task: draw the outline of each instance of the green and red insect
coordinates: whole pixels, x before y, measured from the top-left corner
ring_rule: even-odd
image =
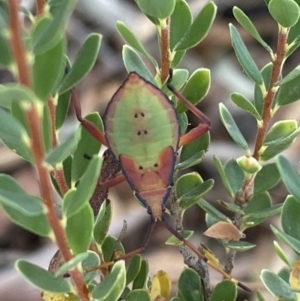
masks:
[[[101,132],[90,122],[82,118],[79,102],[74,92],[73,97],[76,114],[83,127],[96,139],[103,144],[109,147],[119,161],[124,177],[120,176],[105,186],[118,183],[125,178],[138,199],[146,208],[151,217],[151,224],[142,247],[121,257],[122,259],[127,258],[145,249],[157,221],[162,221],[167,229],[190,248],[201,258],[226,278],[230,279],[246,290],[249,290],[222,270],[219,266],[211,262],[190,243],[181,236],[164,218],[164,205],[170,194],[176,160],[176,154],[178,149],[209,131],[210,127],[210,119],[187,100],[168,82],[168,87],[173,93],[193,114],[199,118],[202,123],[184,135],[180,136],[179,122],[175,108],[166,95],[158,88],[135,73],[130,73],[122,85],[116,92],[109,103],[103,118],[105,131],[105,135]]]

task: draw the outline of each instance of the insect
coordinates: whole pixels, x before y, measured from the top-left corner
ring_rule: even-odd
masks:
[[[119,259],[125,259],[144,250],[152,233],[156,222],[161,221],[169,231],[186,245],[209,265],[220,273],[226,278],[231,280],[244,289],[249,291],[249,289],[226,273],[215,263],[211,262],[190,243],[181,236],[164,218],[164,205],[167,200],[171,190],[172,180],[175,166],[177,150],[182,146],[187,144],[209,131],[210,127],[210,119],[180,94],[171,84],[169,79],[167,86],[172,92],[201,122],[198,126],[181,136],[179,130],[179,123],[176,111],[172,103],[162,91],[152,84],[141,77],[136,73],[132,72],[113,96],[107,107],[103,120],[104,122],[105,134],[101,132],[91,123],[82,117],[79,102],[73,90],[72,96],[77,118],[85,129],[96,139],[103,144],[109,147],[119,161],[123,174],[103,185],[113,185],[120,182],[125,178],[139,201],[146,207],[151,219],[151,223],[142,247],[124,255]]]

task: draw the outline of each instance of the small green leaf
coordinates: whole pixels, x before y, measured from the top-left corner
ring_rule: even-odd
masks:
[[[41,214],[45,211],[45,207],[43,204],[42,200],[38,197],[31,195],[27,194],[17,183],[11,176],[4,174],[0,174],[0,203],[4,204],[17,210],[26,215],[31,216],[36,216]]]
[[[12,60],[12,55],[11,50],[9,45],[8,40],[4,35],[0,34],[0,65],[1,65],[7,68],[11,66]],[[2,25],[1,28],[3,28]]]
[[[18,210],[11,206],[5,205],[7,204],[2,203],[1,205],[3,210],[14,223],[31,232],[36,234],[40,236],[46,237],[50,235],[51,231],[51,229],[48,221],[45,215],[46,214],[42,214],[31,216],[22,212],[22,211]]]
[[[157,0],[136,0],[136,2],[140,9],[143,13],[152,17],[160,19],[165,19],[169,17],[173,12],[175,7],[176,1],[177,0],[163,0],[165,1]]]
[[[183,195],[181,196],[179,200],[177,200],[180,208],[184,210],[188,209],[189,208],[197,202],[197,200],[209,192],[212,188],[214,184],[214,180],[213,179],[209,179],[198,185]]]
[[[81,253],[86,252],[89,248],[92,236],[93,225],[94,223],[93,213],[92,209],[89,204],[87,204],[74,214],[70,216],[67,220],[66,231],[68,242],[72,250],[75,255]]]
[[[214,207],[206,201],[203,199],[201,199],[197,201],[197,205],[200,207],[207,213],[218,221],[226,221],[231,222],[229,218]]]
[[[229,248],[230,249],[238,252],[242,252],[247,251],[255,247],[257,245],[253,244],[243,241],[222,241],[221,243],[225,248]]]
[[[52,273],[45,270],[38,266],[23,260],[18,260],[15,264],[16,269],[26,281],[39,289],[44,291],[62,293],[66,293],[70,292],[70,287],[67,281],[60,277],[55,277]]]
[[[126,297],[125,301],[140,301],[138,300],[147,301],[151,301],[150,295],[146,289],[135,289],[137,290],[130,291]]]
[[[94,33],[89,35],[86,39],[77,56],[72,67],[64,78],[59,88],[59,95],[69,90],[81,80],[84,76],[90,72],[94,65],[96,61],[100,47],[102,36]]]
[[[167,240],[165,243],[166,245],[179,246],[184,244],[184,242],[176,237],[177,236],[171,235]],[[186,230],[182,230],[177,232],[185,239],[186,240],[187,240],[193,235],[194,231]]]
[[[262,161],[267,161],[281,153],[289,147],[294,141],[296,137],[295,138],[293,133],[289,138],[277,145],[274,145],[266,147],[262,152],[261,150],[259,156],[260,154],[259,160]],[[298,131],[295,131],[296,134],[298,135]]]
[[[288,28],[293,26],[298,21],[300,13],[300,10],[298,4],[293,0],[271,0],[268,5],[269,12],[276,22],[277,22],[282,26]]]
[[[244,213],[247,214],[258,212],[260,212],[260,211],[271,207],[272,203],[271,202],[271,198],[270,198],[268,193],[266,192],[262,192],[264,193],[255,194],[253,198],[248,203],[244,209]]]
[[[64,55],[66,46],[65,40],[63,37],[55,46],[47,51],[42,53],[35,56],[34,62],[32,70],[33,74],[33,85],[35,93],[40,99],[46,102],[53,92],[54,87],[60,82],[63,76],[64,72],[64,63],[65,57]]]
[[[230,95],[232,100],[238,107],[251,114],[257,121],[261,121],[261,117],[254,105],[247,99],[242,95],[239,93],[233,93]]]
[[[122,260],[115,263],[109,275],[108,275],[93,289],[92,294],[92,298],[104,301],[117,301],[121,295],[125,287],[126,283],[126,275],[125,262]]]
[[[186,50],[182,50],[180,51],[176,51],[175,54],[172,59],[171,64],[171,68],[175,69],[179,64],[182,60],[186,52]]]
[[[203,151],[199,151],[201,152],[198,152],[194,155],[188,159],[180,163],[176,164],[175,169],[176,170],[183,170],[196,165],[202,162],[205,152]]]
[[[286,105],[297,101],[300,97],[300,89],[299,85],[300,75],[297,75],[296,77],[288,81],[286,84],[282,85],[278,93],[279,93],[277,101],[277,104],[280,106]]]
[[[10,108],[12,103],[16,101],[19,102],[33,102],[37,100],[37,96],[29,89],[27,87],[23,86],[20,84],[14,84],[8,83],[10,84],[0,85],[0,96],[1,102],[0,104],[1,106],[9,109]]]
[[[228,210],[232,212],[237,213],[243,215],[244,215],[244,211],[241,208],[241,207],[235,204],[230,203],[218,200],[217,202],[222,206]]]
[[[201,287],[202,287],[199,275],[192,269],[190,268],[185,268],[181,274],[178,281],[178,289],[181,294],[184,298],[185,300],[192,301],[202,301],[203,299],[202,291]]]
[[[70,92],[68,91],[64,93],[59,95],[56,108],[56,115],[55,124],[56,130],[60,129],[65,120],[67,116],[68,111],[70,102]]]
[[[115,253],[119,253],[124,254],[125,252],[123,245],[118,240],[118,239],[110,235],[107,235],[105,238],[103,243],[101,247],[103,255],[103,258],[105,262],[108,262],[114,259],[115,259]]]
[[[193,189],[199,185],[203,183],[203,181],[199,174],[195,172],[192,172],[190,173],[182,175],[180,178],[179,177],[175,184],[175,191],[177,199],[181,198],[184,194],[189,193],[189,191]]]
[[[242,10],[235,6],[234,6],[233,10],[233,14],[235,18],[244,29],[262,45],[271,55],[272,51],[272,50],[268,44],[262,39],[257,30],[252,22]]]
[[[248,144],[247,143],[239,129],[230,113],[227,109],[223,104],[224,103],[219,103],[219,108],[221,120],[224,126],[234,141],[242,148],[247,151],[249,150]]]
[[[95,223],[93,231],[93,235],[95,240],[98,245],[102,245],[103,242],[108,232],[111,221],[112,215],[112,204],[108,201],[104,202],[103,202],[100,208],[97,219]]]
[[[176,1],[176,5],[173,14],[171,15],[170,26],[170,49],[173,50],[175,46],[185,34],[188,30],[192,23],[192,15],[188,4],[183,0],[178,0],[180,1]]]
[[[284,242],[289,246],[297,253],[299,254],[300,252],[300,241],[289,235],[277,229],[271,225],[271,228],[273,232],[278,238]]]
[[[132,48],[146,56],[149,60],[155,67],[157,66],[157,62],[155,60],[146,50],[143,46],[137,39],[134,35],[127,27],[123,22],[119,21],[117,21],[117,29],[119,33],[124,39]]]
[[[245,216],[245,218],[250,219],[258,219],[262,218],[263,219],[279,213],[281,212],[283,204],[278,204],[268,208],[264,209],[259,212],[250,213],[249,215]]]
[[[256,174],[254,182],[254,194],[258,194],[258,193],[266,191],[272,188],[278,184],[280,180],[280,176],[279,172],[275,163],[271,163],[271,164],[264,165],[260,171]]]
[[[277,86],[282,86],[286,84],[290,81],[294,79],[299,76],[300,76],[300,66],[295,67],[290,73],[289,73],[283,78],[276,83]]]
[[[294,300],[296,301],[297,299],[296,293],[292,292],[290,287],[288,283],[287,283],[281,278],[275,274],[265,269],[261,271],[261,273],[260,277],[265,286],[272,295],[279,298],[279,299]]]
[[[89,250],[88,252],[87,250],[88,256],[88,257],[82,261],[82,269],[85,270],[95,267],[100,265],[100,260],[99,255],[95,252]],[[85,283],[88,283],[94,280],[99,271],[95,270],[90,272],[89,272],[84,275],[84,279]]]
[[[268,146],[282,143],[288,137],[297,130],[297,124],[296,120],[282,120],[274,123],[270,129],[267,133],[264,140],[263,145]]]
[[[293,53],[297,50],[300,45],[300,40],[299,29],[298,31],[300,24],[300,18],[299,18],[296,24],[292,27],[290,29],[288,33],[288,36],[287,43],[289,46],[288,50],[286,54],[286,58],[287,58]]]
[[[222,282],[218,283],[213,291],[210,301],[235,301],[237,296],[237,288],[235,284],[232,281],[228,280],[223,280]]]
[[[50,49],[56,45],[62,36],[64,28],[72,12],[75,7],[76,2],[72,0],[65,0],[64,2],[60,2],[51,20],[47,17],[39,19],[36,26],[33,30],[32,40],[33,50],[35,54],[39,54],[44,52]]]
[[[142,258],[139,254],[137,254],[132,257],[130,261],[127,269],[126,280],[126,285],[127,285],[133,281],[137,276],[141,268]]]
[[[81,137],[81,128],[79,127],[67,140],[60,144],[55,148],[51,150],[47,154],[44,160],[44,161],[50,165],[54,166],[59,163],[63,162],[69,155],[73,153]]]
[[[145,64],[138,54],[130,47],[126,45],[124,45],[122,55],[124,64],[126,69],[128,73],[133,71],[136,72],[142,77],[156,86],[157,85],[154,78]]]
[[[98,154],[100,149],[101,145],[86,129],[82,127],[81,136],[76,149],[74,153],[73,159],[72,170],[72,181],[77,182],[85,172],[90,162],[90,160],[86,158]],[[103,132],[103,123],[101,118],[98,112],[95,112],[83,117],[87,120],[91,122],[98,128],[100,132]]]
[[[0,138],[5,145],[13,151],[23,158],[28,161],[32,161],[32,156],[28,145],[30,141],[26,131],[20,122],[16,119],[10,114],[0,108]]]
[[[285,254],[285,253],[280,246],[277,241],[273,241],[274,248],[276,253],[281,260],[289,267],[291,268],[292,267],[290,263]]]
[[[221,161],[220,161],[218,157],[214,156],[213,158],[214,162],[215,165],[221,178],[223,184],[226,190],[231,197],[234,197],[234,192],[233,192],[231,187],[229,183],[229,181],[227,177],[223,166]]]
[[[149,272],[149,268],[148,261],[142,259],[141,266],[140,270],[138,274],[134,280],[132,286],[132,290],[140,289],[145,288],[148,280]]]
[[[299,240],[300,242],[300,224],[299,222],[300,202],[295,199],[294,197],[289,195],[285,200],[283,204],[282,212],[281,217],[281,223],[283,231],[287,234]]]
[[[79,265],[79,263],[80,263],[87,258],[88,258],[89,254],[88,252],[83,252],[85,253],[81,253],[73,257],[72,259],[65,263],[61,266],[58,269],[55,273],[55,277],[62,276],[69,271],[75,270],[73,269]]]
[[[183,90],[182,95],[187,99],[193,104],[195,105],[199,103],[207,94],[209,90],[210,86],[210,70],[203,68],[199,69],[197,69],[191,76],[185,86]],[[182,102],[179,102],[177,107],[176,109],[178,113],[186,112],[187,108]]]
[[[180,156],[180,162],[182,162],[190,159],[201,151],[207,152],[210,142],[210,135],[209,133],[205,133],[205,134],[191,142],[186,145],[183,146]],[[201,157],[199,155],[199,161]]]
[[[94,156],[90,161],[90,163],[86,172],[82,177],[76,189],[72,190],[69,190],[67,194],[65,194],[64,199],[63,208],[64,214],[68,217],[76,213],[84,207],[89,201],[94,191],[98,178],[99,172],[101,168],[102,158],[98,157],[99,156]]]
[[[214,20],[216,15],[217,7],[213,2],[208,2],[202,9],[199,13],[195,19],[192,24],[179,41],[175,46],[174,49],[176,51],[182,50],[186,50],[195,46],[201,42],[207,35]]]
[[[263,84],[263,79],[259,70],[252,58],[246,47],[237,30],[236,27],[231,24],[229,26],[232,45],[236,54],[238,60],[240,64],[243,68],[245,72],[251,80],[259,85]]]
[[[297,200],[299,203],[300,201],[300,193],[299,189],[300,185],[300,177],[299,175],[293,168],[286,158],[282,156],[279,156],[276,161],[276,164],[279,172],[282,178],[282,180],[286,187],[289,193],[293,195]]]
[[[245,176],[243,171],[237,163],[235,159],[230,159],[225,163],[224,168],[225,175],[231,188],[230,191],[232,191],[234,195],[235,194],[241,189],[243,184],[244,178]]]
[[[263,95],[263,93],[262,89],[264,90],[268,89],[273,68],[273,62],[269,63],[262,68],[260,72],[262,76],[264,85],[262,88],[262,86],[255,83],[254,88],[254,104],[256,108],[260,115],[262,115],[263,107],[264,103],[264,99],[265,95]],[[274,103],[275,105],[275,100]]]

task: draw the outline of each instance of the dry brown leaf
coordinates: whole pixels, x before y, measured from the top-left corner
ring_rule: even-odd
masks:
[[[222,239],[230,241],[237,241],[241,239],[241,238],[245,238],[245,234],[238,230],[238,228],[232,224],[231,224],[227,222],[223,222],[221,221],[213,225],[203,233],[205,235],[214,238],[218,239]]]

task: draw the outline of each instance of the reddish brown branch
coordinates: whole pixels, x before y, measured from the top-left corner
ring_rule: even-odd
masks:
[[[53,97],[49,98],[47,103],[47,107],[50,117],[51,126],[52,138],[52,147],[56,147],[58,142],[57,143],[56,126],[56,110],[55,106],[53,102]],[[55,179],[61,193],[61,195],[64,195],[69,189],[65,179],[64,173],[62,169],[56,169],[55,167],[52,174]]]
[[[280,76],[284,59],[286,52],[286,46],[287,34],[285,31],[284,33],[279,31],[276,58],[273,64],[273,68],[271,76],[270,83],[268,88],[267,95],[265,96],[262,116],[263,124],[261,128],[258,128],[256,139],[254,152],[253,153],[253,157],[258,160],[259,158],[259,150],[261,149],[271,116],[271,109],[274,98],[276,93],[273,89],[274,84],[278,81]]]
[[[44,0],[36,0],[36,15],[40,15],[43,14],[44,10],[45,2]]]
[[[169,76],[170,63],[169,54],[169,19],[167,19],[166,22],[166,27],[161,29],[161,39],[160,43],[161,51],[161,82],[164,83]]]
[[[10,43],[13,54],[16,61],[18,72],[18,78],[19,82],[26,86],[31,87],[31,77],[29,69],[27,63],[26,58],[26,54],[23,48],[22,42],[20,36],[20,25],[18,13],[18,0],[9,0],[8,3],[9,20],[10,36]]]
[[[35,106],[33,104],[26,112],[31,140],[31,148],[35,162],[40,181],[40,189],[43,200],[48,209],[47,216],[50,225],[54,233],[57,243],[66,262],[73,258],[69,249],[65,235],[64,230],[56,213],[54,205],[54,201],[52,191],[48,170],[43,165],[44,151],[42,135],[41,131],[42,127],[42,121]],[[10,45],[17,64],[18,75],[18,79],[20,83],[30,88],[32,87],[30,72],[29,66],[26,61],[26,54],[22,43],[20,25],[18,18],[18,0],[10,0],[8,3],[9,18],[10,38]],[[75,283],[79,297],[83,300],[88,301],[88,291],[86,287],[81,274],[78,269],[76,269],[70,273]]]

